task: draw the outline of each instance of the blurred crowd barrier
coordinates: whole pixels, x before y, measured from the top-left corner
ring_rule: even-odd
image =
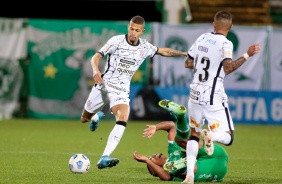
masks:
[[[0,57],[1,61],[0,74],[2,82],[0,86],[0,119],[11,118],[20,111],[21,116],[28,118],[51,119],[79,119],[84,103],[93,85],[92,72],[89,61],[95,52],[112,36],[127,33],[128,22],[102,21],[60,20],[34,19],[14,19],[0,18],[0,23],[3,27],[0,31]],[[225,83],[234,122],[282,124],[282,68],[282,52],[280,44],[282,40],[282,29],[269,26],[234,26],[227,37],[233,42],[234,46],[233,58],[236,59],[246,52],[249,46],[254,43],[260,43],[263,51],[248,60],[244,65],[232,74],[226,77]],[[184,58],[171,58],[155,56],[152,60],[146,60],[132,78],[131,102],[132,110],[131,119],[152,120],[156,119],[171,118],[169,114],[161,110],[157,105],[157,101],[164,98],[173,100],[184,105],[187,103],[190,83],[192,79],[192,71],[184,68]],[[170,47],[180,50],[187,51],[200,34],[213,31],[212,24],[199,24],[169,25],[161,23],[146,23],[146,32],[142,36],[159,47]],[[13,31],[8,31],[4,28],[11,25],[19,26]],[[106,61],[105,57],[100,63],[101,71]],[[106,107],[105,113],[111,115]],[[6,63],[15,63],[10,67]]]

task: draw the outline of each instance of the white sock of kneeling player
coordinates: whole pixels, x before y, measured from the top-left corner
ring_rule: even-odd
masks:
[[[121,138],[122,138],[124,132],[126,127],[126,122],[121,121],[117,121],[116,124],[112,130],[108,138],[107,144],[104,151],[103,155],[106,155],[110,156],[111,154],[115,149],[119,143]]]
[[[186,147],[187,170],[186,178],[190,176],[192,176],[194,179],[194,169],[196,161],[196,157],[198,153],[198,149],[199,149],[197,140],[191,139],[193,140],[188,140]],[[194,137],[195,139],[198,137]],[[198,140],[199,142],[199,137]]]
[[[212,140],[216,142],[217,142],[227,145],[231,142],[231,135],[229,133],[225,132],[210,132],[211,136],[212,136]]]

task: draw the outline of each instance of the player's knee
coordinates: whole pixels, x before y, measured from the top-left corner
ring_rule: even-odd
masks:
[[[90,113],[85,110],[83,110],[80,120],[82,123],[89,122],[91,118],[93,115],[93,113]]]
[[[83,113],[80,119],[80,120],[82,123],[89,122],[91,117],[89,117],[84,114]]]
[[[83,123],[90,121],[86,118],[82,116],[81,115],[80,121]]]

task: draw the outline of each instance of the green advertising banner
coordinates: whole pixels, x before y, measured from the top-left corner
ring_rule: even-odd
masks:
[[[4,18],[0,17],[0,119],[10,119],[13,117],[13,113],[17,110],[19,106],[19,101],[18,103],[21,88],[23,83],[23,72],[19,64],[19,60],[25,58],[27,54],[26,48],[27,42],[27,38],[26,34],[27,32],[25,19],[21,18]]]
[[[57,20],[30,19],[28,33],[28,53],[30,57],[29,76],[30,91],[28,105],[28,117],[33,118],[62,119],[79,118],[83,109],[84,104],[93,85],[92,70],[89,62],[94,53],[100,49],[106,42],[111,37],[118,34],[123,34],[127,33],[127,28],[128,22],[100,21],[89,21]],[[146,83],[148,79],[147,69],[148,61],[146,61],[134,75],[132,81],[134,83]],[[142,36],[150,41],[150,26],[148,23],[145,28],[147,32]],[[103,68],[106,61],[106,56],[100,62],[99,68],[103,73]]]

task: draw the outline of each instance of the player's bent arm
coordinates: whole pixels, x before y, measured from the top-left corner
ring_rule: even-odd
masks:
[[[231,59],[227,59],[223,61],[223,68],[226,75],[230,74],[231,73],[237,69],[244,63],[245,63],[246,60],[243,56],[237,59],[238,60],[232,61]]]
[[[160,130],[164,130],[168,132],[168,140],[170,141],[174,141],[174,139],[176,135],[176,128],[174,122],[170,121],[165,121],[158,123],[156,126],[156,131]]]
[[[104,83],[103,82],[103,79],[101,77],[101,73],[98,66],[99,66],[99,62],[100,60],[103,56],[103,55],[97,52],[98,53],[95,53],[93,57],[92,56],[90,63],[91,61],[91,65],[93,72],[93,78],[95,82],[95,83],[100,84]]]
[[[259,44],[252,44],[248,49],[248,51],[239,58],[237,60],[233,61],[231,59],[227,59],[223,61],[223,66],[225,74],[227,75],[231,73],[237,69],[244,63],[245,63],[248,58],[253,56],[255,54],[259,53],[261,49]]]
[[[193,69],[194,67],[194,60],[188,57],[187,57],[185,61],[185,68],[188,68]]]
[[[175,124],[171,121],[165,121],[161,122],[155,125],[146,125],[146,127],[143,132],[143,137],[151,138],[155,133],[155,132],[159,130],[163,130],[168,132],[168,139],[172,141],[173,141],[173,140],[175,136],[176,129],[175,128]]]
[[[188,56],[187,52],[184,52],[176,50],[169,48],[159,48],[156,54],[163,56],[170,57],[179,56],[183,56],[187,57]]]
[[[95,53],[93,57],[92,56],[90,63],[91,61],[91,65],[94,73],[98,68],[99,71],[98,67],[100,59],[103,57],[102,54],[101,54],[97,52],[98,53]]]
[[[148,169],[149,169],[151,174],[155,176],[158,176],[160,179],[165,180],[170,180],[171,178],[170,174],[165,171],[162,167],[156,164],[151,160],[147,157],[139,154],[135,151],[133,154],[133,158],[139,162],[142,162],[147,164]]]
[[[163,121],[155,125],[156,127],[156,131],[160,130],[164,130],[168,132],[172,131],[170,130],[173,129],[175,130],[175,126],[174,122],[170,121]]]
[[[171,180],[171,175],[163,169],[164,168],[156,164],[149,159],[148,160],[147,158],[146,163],[151,172],[154,176],[157,176],[162,180],[168,181]]]

